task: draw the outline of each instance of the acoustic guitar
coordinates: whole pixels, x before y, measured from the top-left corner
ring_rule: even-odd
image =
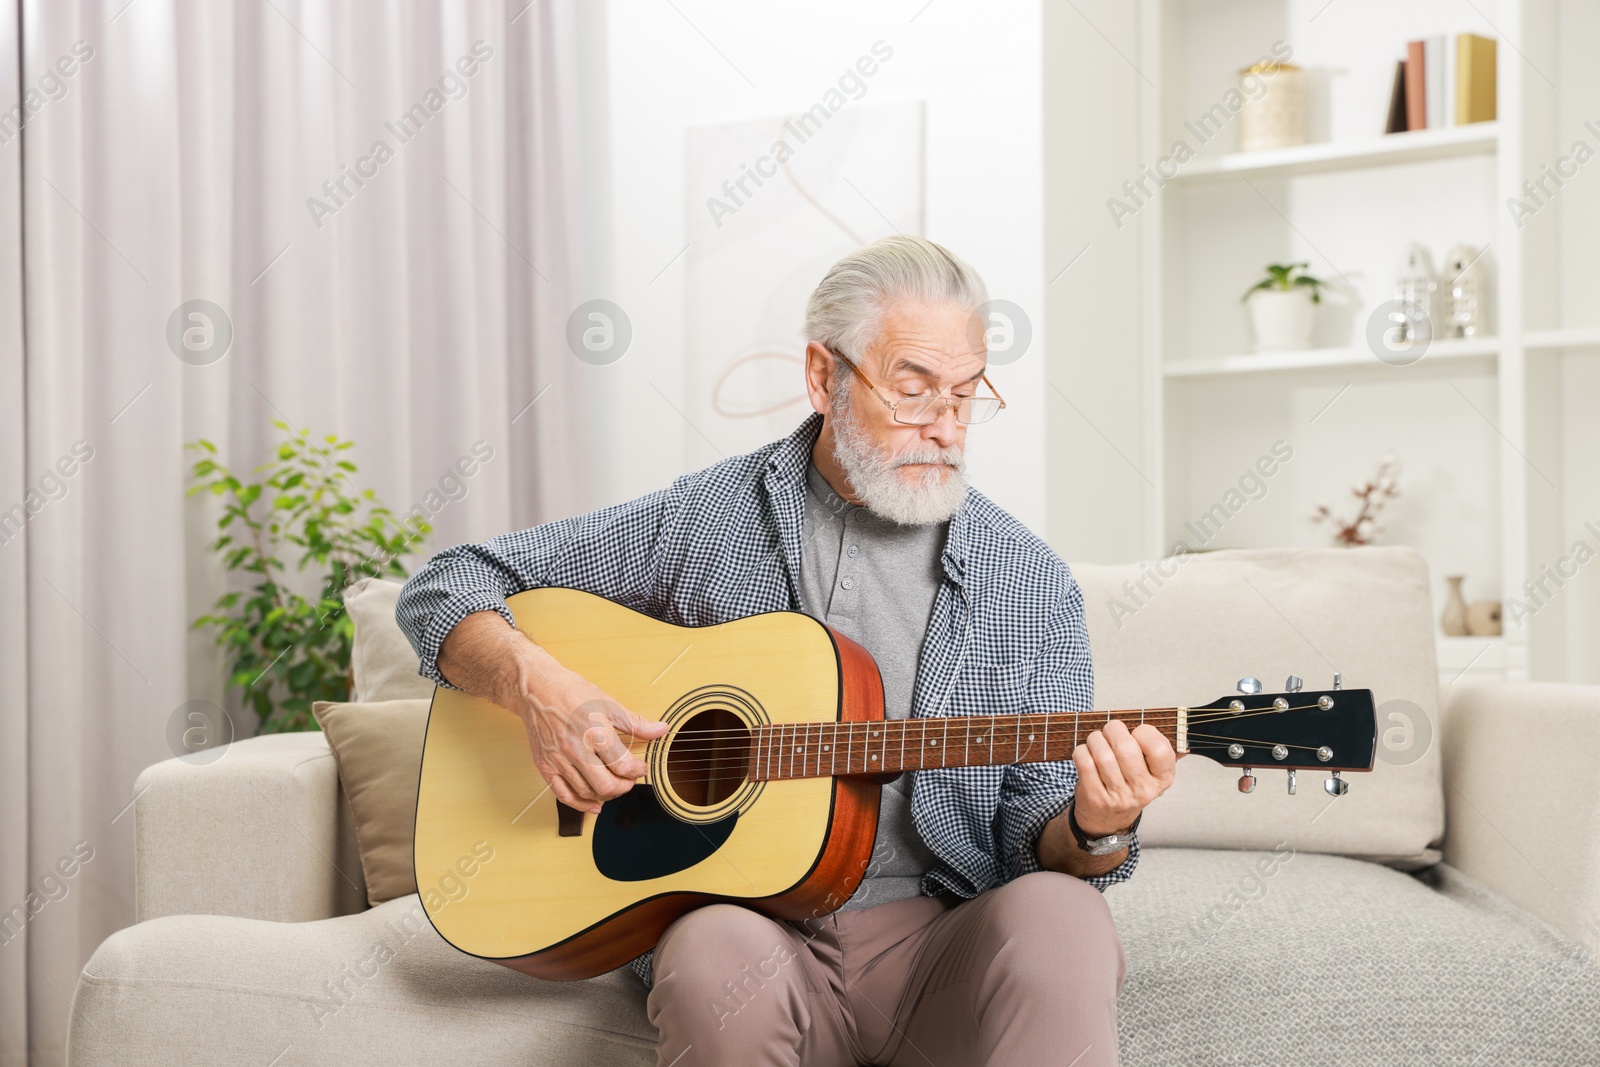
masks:
[[[1239,788],[1254,788],[1250,767],[1273,766],[1295,770],[1330,770],[1326,788],[1336,797],[1348,787],[1339,772],[1371,770],[1376,737],[1373,698],[1368,690],[1262,693],[1260,683],[1245,678],[1240,693],[1190,707],[884,720],[881,680],[871,655],[857,643],[804,613],[779,611],[697,629],[668,624],[581,590],[541,587],[507,599],[520,630],[628,709],[671,724],[663,738],[633,744],[649,771],[629,792],[590,815],[559,805],[536,770],[522,720],[495,704],[459,691],[435,690],[422,759],[413,862],[424,909],[440,936],[463,951],[545,979],[580,979],[604,973],[651,949],[674,919],[703,904],[731,900],[780,919],[806,919],[838,909],[861,883],[873,851],[881,784],[903,771],[1062,760],[1094,729],[1113,719],[1155,726],[1181,752],[1194,752],[1246,769]]]

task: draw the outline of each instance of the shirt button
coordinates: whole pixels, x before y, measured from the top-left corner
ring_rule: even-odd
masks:
[[[842,580],[841,585],[844,589],[848,590],[853,589],[855,583],[852,577],[847,577]]]
[[[850,545],[847,549],[848,556],[855,557],[860,553],[858,547],[854,545]]]

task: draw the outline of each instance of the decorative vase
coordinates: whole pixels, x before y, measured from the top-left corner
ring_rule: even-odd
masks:
[[[1474,602],[1468,606],[1465,619],[1468,632],[1474,636],[1497,636],[1503,633],[1502,620],[1502,606],[1500,602],[1483,600]]]
[[[1468,338],[1482,335],[1485,331],[1485,314],[1488,304],[1485,266],[1482,262],[1483,253],[1466,244],[1459,244],[1447,256],[1442,273],[1442,336],[1453,338]]]
[[[1440,620],[1441,629],[1444,634],[1450,636],[1465,636],[1469,633],[1466,618],[1467,609],[1462,594],[1462,584],[1465,576],[1455,575],[1445,577],[1449,585],[1449,590]]]
[[[1240,92],[1245,98],[1238,115],[1239,151],[1244,152],[1300,145],[1306,142],[1304,93],[1301,69],[1291,64],[1265,63],[1240,70]]]
[[[1419,243],[1412,243],[1403,256],[1395,283],[1394,300],[1406,306],[1389,314],[1390,324],[1384,339],[1392,347],[1431,340],[1435,333],[1433,326],[1436,315],[1435,299],[1438,283],[1428,250]]]
[[[1254,350],[1260,352],[1308,349],[1311,345],[1313,322],[1313,306],[1309,290],[1299,289],[1286,291],[1266,289],[1256,291],[1251,295],[1248,305],[1254,336]]]

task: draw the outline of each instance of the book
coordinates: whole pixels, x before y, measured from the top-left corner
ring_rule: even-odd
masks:
[[[1463,34],[1456,37],[1455,123],[1462,125],[1496,120],[1496,81],[1497,44],[1495,39],[1469,34]]]
[[[1426,128],[1426,113],[1424,67],[1424,42],[1420,40],[1408,41],[1405,65],[1405,90],[1407,117],[1406,130],[1420,130]]]
[[[1407,128],[1406,96],[1405,92],[1406,80],[1406,60],[1397,60],[1396,65],[1387,118],[1383,133],[1388,134],[1405,132]]]
[[[1425,128],[1436,129],[1445,126],[1444,102],[1448,85],[1446,81],[1446,68],[1444,57],[1446,38],[1442,36],[1432,36],[1423,40],[1425,95]]]

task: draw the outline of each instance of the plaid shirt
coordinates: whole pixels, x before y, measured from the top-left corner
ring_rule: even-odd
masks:
[[[757,613],[801,609],[800,574],[806,467],[822,418],[813,414],[790,437],[677,479],[670,487],[623,504],[441,552],[408,581],[397,605],[397,620],[419,655],[421,674],[450,689],[435,663],[441,642],[461,619],[475,612],[494,610],[515,625],[504,598],[533,587],[564,586],[593,592],[665,621],[688,626],[714,625]],[[944,574],[923,643],[911,713],[913,718],[1085,710],[1093,707],[1093,671],[1080,591],[1066,564],[1026,526],[971,488],[950,526],[942,556]],[[1076,787],[1076,767],[1069,761],[1004,766],[927,769],[915,772],[912,802],[913,823],[939,862],[923,877],[922,892],[969,898],[1041,868],[1034,849],[1045,824],[1066,809]],[[1101,889],[1130,877],[1140,854],[1136,838],[1125,861],[1109,873],[1084,879]]]

